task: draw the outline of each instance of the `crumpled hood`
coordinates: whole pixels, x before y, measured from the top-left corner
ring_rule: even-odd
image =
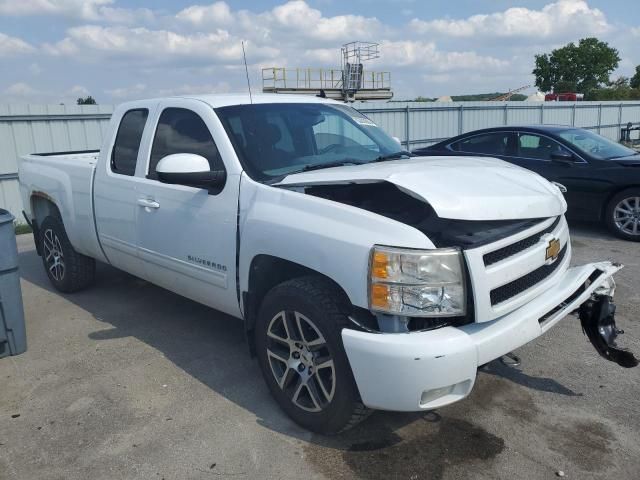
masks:
[[[364,183],[386,181],[394,184],[403,191],[430,204],[440,218],[467,220],[501,220],[550,217],[565,213],[566,203],[559,189],[537,174],[498,159],[482,157],[450,157],[415,157],[408,159],[378,163],[330,168],[288,175],[275,186],[294,186]]]

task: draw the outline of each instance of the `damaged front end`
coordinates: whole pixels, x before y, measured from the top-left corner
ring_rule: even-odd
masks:
[[[596,291],[592,297],[581,305],[579,309],[579,316],[583,331],[599,354],[604,358],[626,368],[636,367],[639,363],[632,352],[617,345],[616,338],[625,332],[617,328],[615,321],[616,306],[613,302],[612,294],[614,286],[611,279],[611,288],[609,292]]]

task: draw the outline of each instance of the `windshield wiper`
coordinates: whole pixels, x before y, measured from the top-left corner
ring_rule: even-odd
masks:
[[[392,160],[399,159],[406,156],[407,157],[411,157],[412,155],[409,151],[405,150],[400,151],[396,152],[390,154],[382,155],[373,160],[373,162],[382,162]]]
[[[353,160],[342,160],[338,161],[328,162],[323,163],[313,164],[307,165],[299,171],[304,172],[321,169],[328,168],[344,166],[353,165],[360,165],[369,162],[365,162]]]

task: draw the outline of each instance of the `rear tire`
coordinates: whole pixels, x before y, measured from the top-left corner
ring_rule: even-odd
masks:
[[[633,241],[640,241],[640,189],[636,188],[632,188],[623,191],[615,195],[609,202],[606,208],[604,221],[609,230],[615,235],[623,239]]]
[[[83,289],[92,284],[95,278],[95,260],[75,251],[68,238],[61,220],[53,216],[47,216],[40,226],[40,243],[44,268],[53,286],[58,290],[65,293],[72,293]]]
[[[268,388],[279,405],[296,423],[309,430],[324,434],[334,434],[351,428],[367,417],[372,412],[362,404],[342,342],[341,331],[347,324],[350,306],[342,291],[328,280],[321,277],[310,276],[290,280],[275,287],[267,294],[260,309],[256,324],[255,335],[258,360]]]

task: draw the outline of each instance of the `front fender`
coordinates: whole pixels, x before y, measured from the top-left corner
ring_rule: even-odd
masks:
[[[433,249],[435,245],[422,233],[414,228],[396,221],[361,209],[287,189],[261,184],[242,174],[239,209],[239,270],[241,291],[248,291],[249,271],[253,257],[264,254],[290,261],[314,270],[332,279],[344,290],[353,305],[368,308],[367,280],[370,250],[373,245],[378,244],[412,248]]]

